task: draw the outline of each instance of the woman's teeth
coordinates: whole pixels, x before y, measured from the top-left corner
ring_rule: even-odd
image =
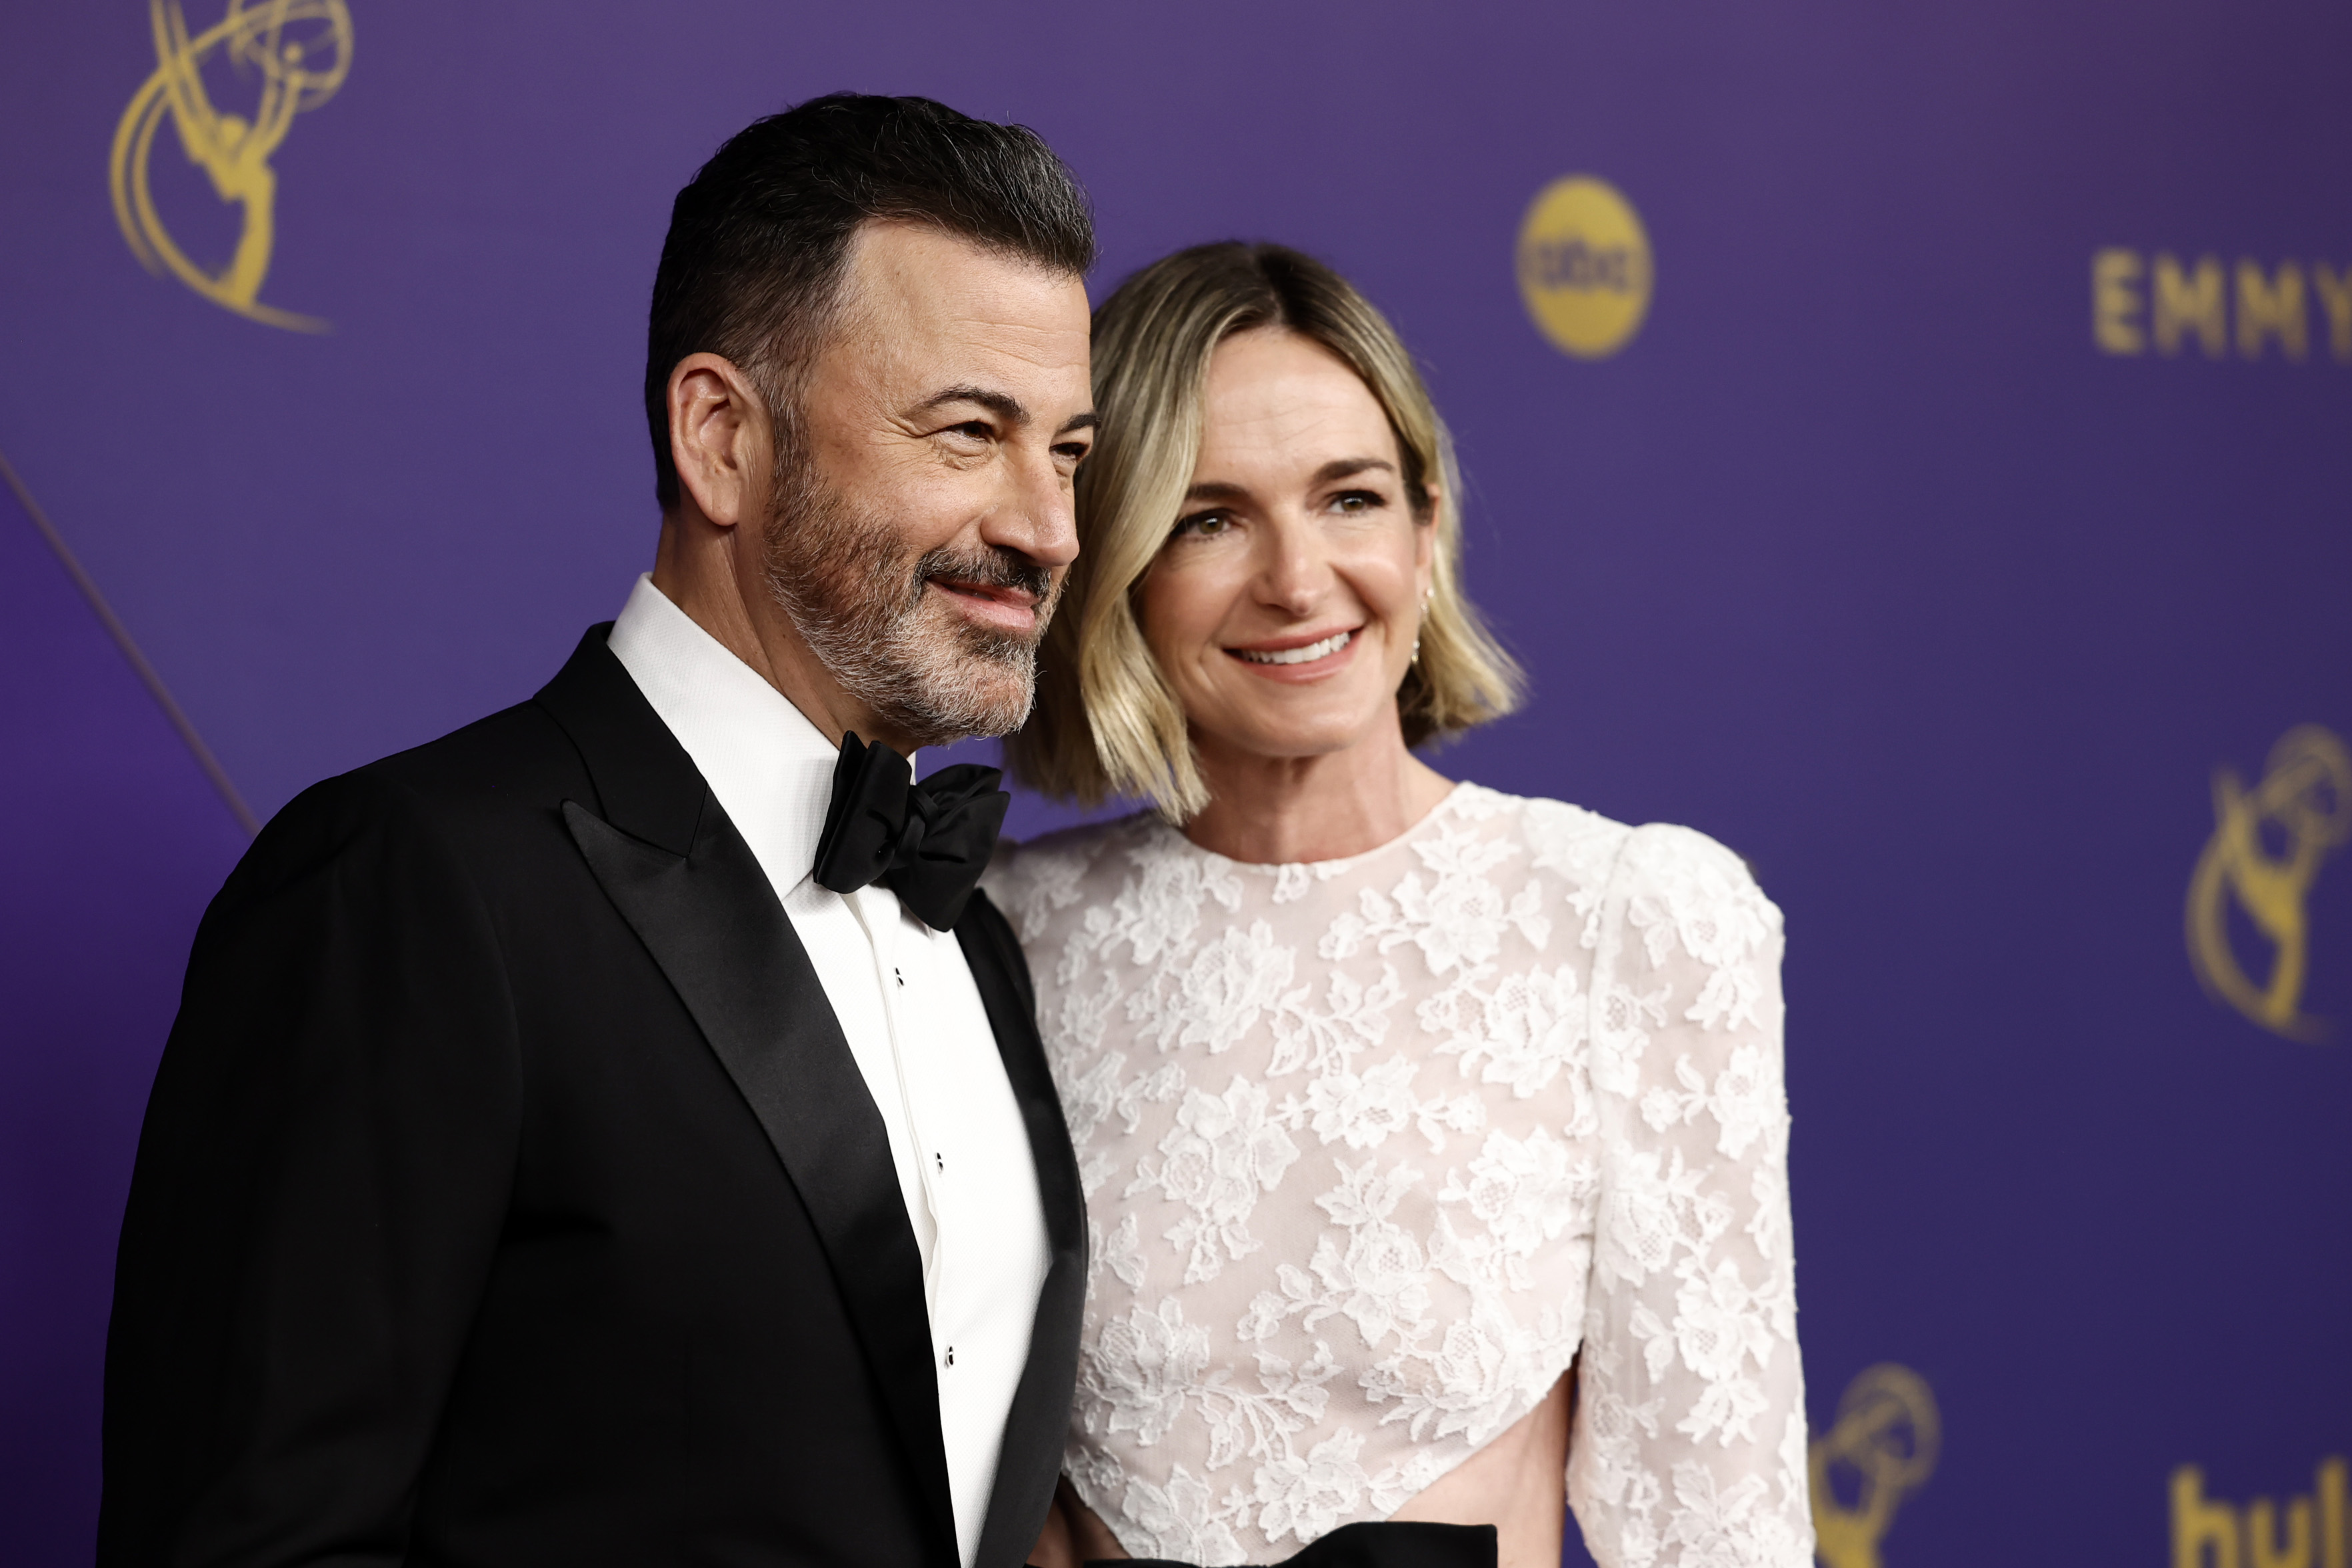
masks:
[[[1355,634],[1351,631],[1342,631],[1316,643],[1295,648],[1273,652],[1235,650],[1244,660],[1269,665],[1290,665],[1309,662],[1334,654],[1348,645]]]

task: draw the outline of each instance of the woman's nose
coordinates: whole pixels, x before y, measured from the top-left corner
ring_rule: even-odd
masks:
[[[1331,574],[1318,530],[1290,523],[1281,523],[1267,531],[1268,552],[1260,572],[1260,595],[1263,601],[1296,617],[1307,616],[1316,608],[1329,585]]]

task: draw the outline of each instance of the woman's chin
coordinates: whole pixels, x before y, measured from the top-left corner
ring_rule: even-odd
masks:
[[[1203,751],[1255,760],[1299,760],[1340,753],[1380,742],[1383,730],[1377,718],[1356,711],[1330,714],[1264,711],[1232,717],[1234,721],[1209,727],[1195,724],[1195,731],[1207,744]]]

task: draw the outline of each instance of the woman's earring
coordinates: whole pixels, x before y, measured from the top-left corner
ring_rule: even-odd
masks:
[[[1421,610],[1420,624],[1425,624],[1433,594],[1433,587],[1425,592]],[[1412,647],[1412,663],[1418,664],[1422,650],[1422,637],[1418,624]]]

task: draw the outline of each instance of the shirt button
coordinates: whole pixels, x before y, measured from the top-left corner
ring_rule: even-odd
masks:
[[[898,985],[903,988],[904,983],[903,973],[901,970],[894,966],[894,976]]]
[[[943,1152],[935,1152],[935,1160],[938,1171],[943,1174],[944,1169],[944,1161]]]
[[[955,1363],[955,1353],[954,1349],[951,1345],[947,1348],[945,1362],[948,1366],[952,1366]]]

